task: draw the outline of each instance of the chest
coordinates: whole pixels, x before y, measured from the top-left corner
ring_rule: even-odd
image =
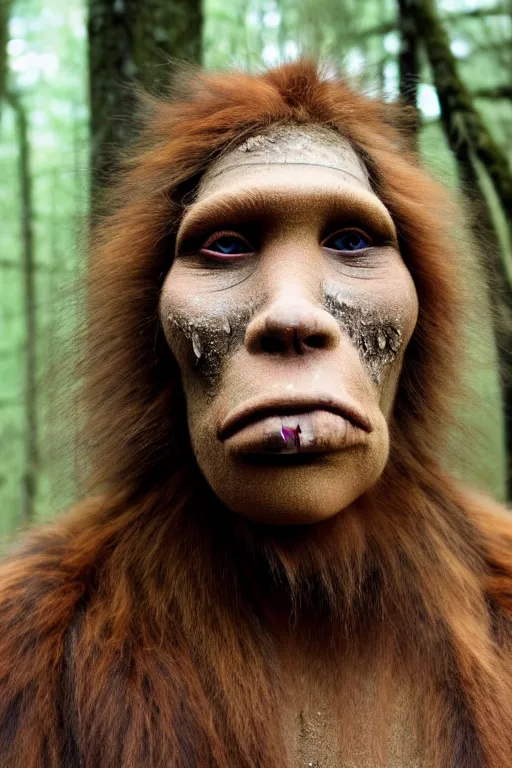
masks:
[[[337,696],[327,695],[325,689],[309,687],[307,694],[295,698],[295,706],[288,707],[284,726],[289,765],[295,768],[429,768],[424,761],[415,723],[416,715],[412,702],[403,692],[396,695],[385,706],[363,686],[357,695],[351,696],[344,702],[343,695]]]

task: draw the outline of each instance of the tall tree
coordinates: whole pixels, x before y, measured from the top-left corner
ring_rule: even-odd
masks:
[[[7,69],[7,45],[9,37],[9,15],[11,0],[0,0],[0,106],[6,95]]]
[[[38,460],[37,401],[36,372],[37,329],[36,318],[35,287],[35,268],[33,228],[33,206],[32,179],[30,171],[30,149],[26,111],[18,95],[9,91],[5,97],[15,112],[18,143],[18,161],[21,210],[20,211],[22,263],[22,275],[24,295],[25,346],[24,400],[25,424],[24,435],[24,468],[22,480],[22,498],[21,502],[22,516],[26,522],[34,518]]]
[[[417,107],[419,72],[419,42],[414,21],[413,6],[415,0],[398,0],[398,22],[400,39],[399,62],[399,91],[402,102],[410,106],[415,110],[416,118],[413,126],[415,139],[419,128],[419,113]]]
[[[509,497],[512,498],[512,296],[512,289],[503,254],[500,249],[491,211],[481,184],[481,175],[485,173],[493,186],[498,200],[506,216],[512,212],[512,176],[506,154],[496,142],[475,106],[471,95],[460,76],[457,64],[450,47],[449,37],[438,16],[434,0],[411,0],[409,4],[417,36],[425,46],[440,104],[442,124],[450,147],[457,161],[462,186],[469,193],[469,202],[473,212],[472,220],[475,233],[479,241],[483,238],[494,244],[495,258],[487,258],[483,260],[493,294],[493,305],[496,309],[495,316],[495,330],[502,380],[505,418]]]
[[[107,181],[115,164],[116,151],[130,139],[131,130],[130,117],[133,111],[134,92],[130,86],[134,81],[141,83],[153,92],[157,92],[167,81],[169,60],[177,58],[199,63],[201,55],[202,16],[200,0],[89,0],[89,67],[92,147],[93,188]]]
[[[451,51],[449,37],[437,15],[434,0],[412,0],[410,4],[415,23],[418,38],[422,39],[427,53],[440,103],[443,125],[451,148],[460,164],[467,166],[479,160],[490,177],[501,205],[506,213],[512,212],[512,178],[506,154],[495,141],[478,111],[475,107],[470,93],[459,75],[457,64]]]

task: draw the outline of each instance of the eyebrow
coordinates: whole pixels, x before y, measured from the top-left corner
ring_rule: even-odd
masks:
[[[383,238],[390,240],[396,245],[398,241],[396,230],[391,215],[380,199],[371,190],[343,186],[326,188],[318,187],[305,188],[302,192],[296,188],[284,187],[263,188],[258,185],[235,190],[220,190],[187,206],[179,227],[176,240],[176,248],[178,253],[182,239],[204,234],[205,230],[250,223],[261,219],[276,220],[276,207],[281,202],[300,199],[297,209],[303,210],[305,215],[311,209],[311,205],[320,203],[325,209],[324,217],[326,221],[345,220],[349,223],[362,227],[366,226]]]

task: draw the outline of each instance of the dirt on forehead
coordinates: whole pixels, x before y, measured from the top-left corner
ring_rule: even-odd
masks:
[[[229,151],[239,154],[250,153],[253,157],[261,154],[279,157],[293,156],[297,153],[312,154],[320,160],[324,158],[330,160],[334,156],[352,155],[357,157],[349,141],[331,128],[315,124],[288,124],[273,126],[257,135],[250,137],[233,150]]]
[[[235,148],[231,148],[215,161],[204,175],[200,186],[204,189],[214,178],[225,171],[247,165],[272,164],[293,164],[318,165],[337,169],[356,177],[369,186],[367,170],[349,141],[334,130],[324,126],[312,124],[307,125],[288,124],[274,126],[254,136],[248,138]]]

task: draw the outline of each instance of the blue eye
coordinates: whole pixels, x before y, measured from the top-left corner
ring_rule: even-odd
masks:
[[[248,244],[248,243],[239,236],[227,233],[215,236],[209,240],[202,246],[201,250],[221,256],[233,256],[246,255],[252,253],[253,249]]]
[[[369,238],[361,232],[354,230],[346,230],[334,234],[322,243],[323,247],[345,252],[353,252],[362,250],[371,246]]]

